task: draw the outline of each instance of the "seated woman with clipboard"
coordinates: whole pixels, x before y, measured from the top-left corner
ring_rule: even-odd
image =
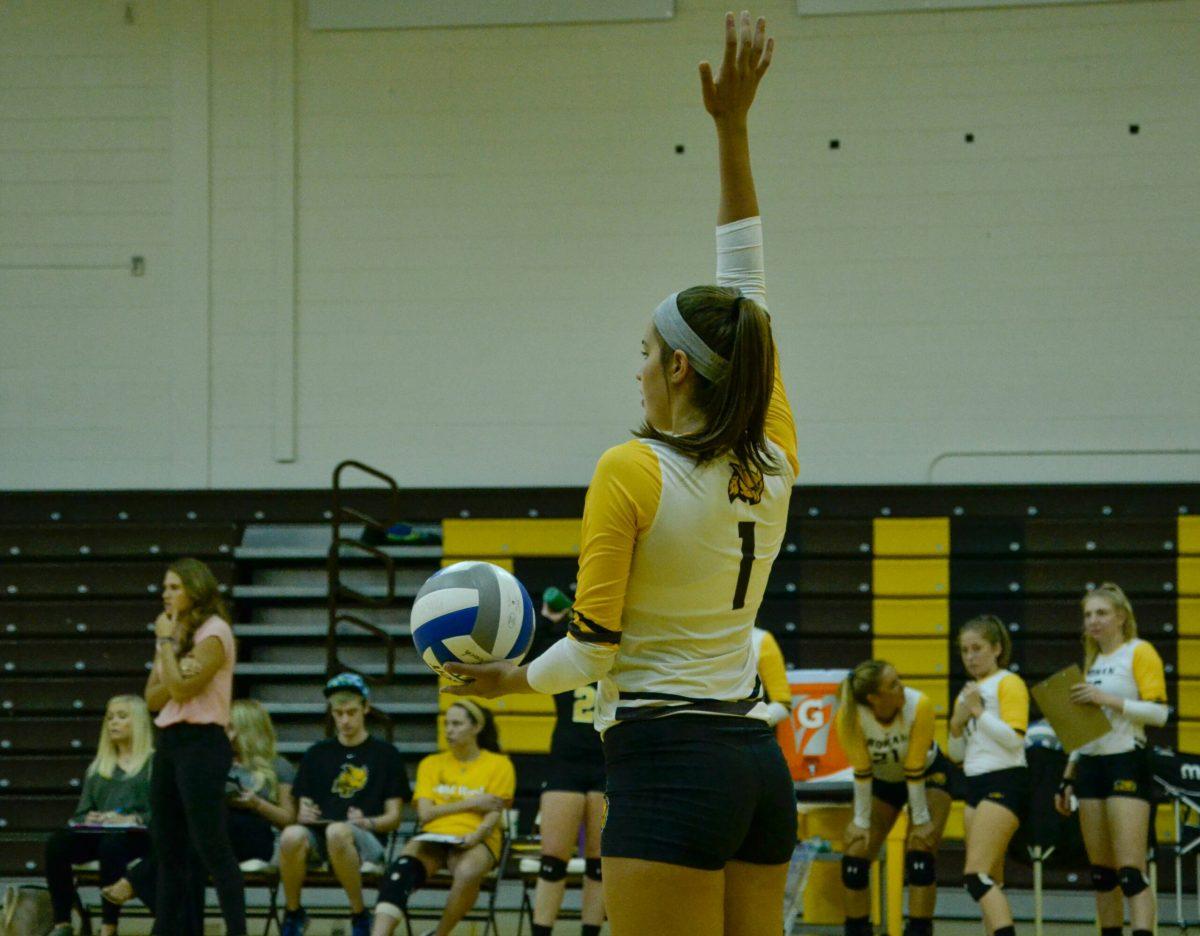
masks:
[[[1070,815],[1072,794],[1078,801],[1081,827],[1091,869],[1101,936],[1120,936],[1124,916],[1123,895],[1128,901],[1133,936],[1150,936],[1155,926],[1155,900],[1145,873],[1151,808],[1151,783],[1144,725],[1163,726],[1169,716],[1163,662],[1153,646],[1137,637],[1136,622],[1130,601],[1118,585],[1105,583],[1087,593],[1082,601],[1084,622],[1085,680],[1070,689],[1074,703],[1099,707],[1112,726],[1107,733],[1072,752],[1055,803],[1061,814]]]

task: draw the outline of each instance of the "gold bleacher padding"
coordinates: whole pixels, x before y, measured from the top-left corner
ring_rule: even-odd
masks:
[[[536,693],[521,693],[490,699],[467,696],[471,701],[496,713],[553,715],[555,710],[552,696]],[[456,701],[462,697],[439,692],[439,711],[444,713]],[[447,683],[439,678],[439,688]]]
[[[1177,561],[1177,593],[1181,595],[1200,596],[1200,557],[1181,556]]]
[[[496,721],[500,745],[502,753],[548,753],[555,721],[552,716],[532,715],[498,715]],[[444,729],[444,724],[439,718],[438,731],[438,748],[444,750],[447,746]]]
[[[946,635],[949,631],[949,600],[941,598],[923,599],[892,599],[873,599],[872,628],[875,635],[890,636]]]
[[[944,676],[949,674],[949,644],[945,639],[903,638],[877,638],[872,641],[872,658],[889,661],[895,667],[903,678],[926,676]]]
[[[1178,674],[1181,679],[1185,679],[1189,677],[1200,676],[1200,640],[1193,638],[1183,638],[1178,641]]]
[[[444,519],[442,525],[444,555],[456,557],[477,556],[512,556],[535,557],[574,556],[579,554],[581,535],[581,519],[519,519]]]
[[[1183,719],[1200,719],[1200,680],[1182,678],[1177,681],[1178,703],[1178,718]]]
[[[929,697],[934,707],[935,714],[945,716],[949,714],[949,685],[947,679],[911,678],[903,678],[904,685],[920,691]]]
[[[1179,721],[1178,726],[1178,750],[1191,753],[1200,752],[1200,721]]]
[[[948,517],[928,518],[876,518],[873,522],[873,554],[877,556],[948,556],[950,552],[950,525]]]
[[[874,559],[872,563],[873,571],[873,594],[879,596],[937,596],[949,594],[949,559]]]
[[[1181,638],[1191,636],[1200,637],[1200,598],[1180,598],[1177,603],[1178,623],[1178,633]]]
[[[442,558],[440,567],[444,568],[459,562],[468,561],[484,561],[489,562],[511,573],[515,572],[515,564],[513,559],[509,558],[497,557],[462,556],[451,558]]]
[[[1178,518],[1177,543],[1177,554],[1182,555],[1200,555],[1200,516],[1182,516]]]

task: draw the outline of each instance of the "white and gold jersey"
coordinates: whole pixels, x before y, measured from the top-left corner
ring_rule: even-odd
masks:
[[[784,537],[791,491],[798,471],[795,429],[776,357],[772,395],[765,425],[768,446],[780,469],[778,474],[759,475],[724,456],[702,466],[660,441],[636,439],[607,450],[599,462],[585,500],[577,595],[568,636],[616,655],[601,683],[595,725],[602,732],[618,721],[686,712],[766,718],[767,709],[751,634],[770,571]],[[718,283],[742,289],[743,294],[765,306],[761,259],[761,224],[756,217],[718,228]]]
[[[965,750],[963,769],[966,776],[975,776],[993,771],[1026,766],[1023,738],[1028,725],[1029,709],[1029,694],[1025,683],[1019,676],[1005,669],[1001,669],[978,683],[984,710],[981,716],[969,720],[964,728]],[[990,726],[980,724],[986,719],[998,720],[1002,727],[1007,726],[1008,732],[988,730]],[[1006,742],[999,738],[1006,733],[1011,736]]]
[[[849,713],[839,709],[837,720],[838,737],[857,778],[864,779],[869,777],[887,782],[900,782],[920,779],[937,755],[937,747],[934,742],[935,717],[932,702],[923,692],[905,686],[903,706],[887,724],[879,722],[868,705],[855,705]]]
[[[1137,637],[1124,643],[1110,654],[1097,654],[1086,674],[1086,681],[1124,699],[1166,703],[1167,697],[1163,663],[1161,657],[1151,644]],[[1123,713],[1107,707],[1101,707],[1113,728],[1106,734],[1078,749],[1079,755],[1103,755],[1127,752],[1145,742],[1145,732],[1142,723],[1130,719]]]

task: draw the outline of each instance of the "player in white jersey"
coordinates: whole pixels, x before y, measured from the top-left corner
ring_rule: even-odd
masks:
[[[934,740],[934,707],[926,694],[904,686],[896,669],[884,660],[869,660],[858,664],[840,686],[836,724],[839,741],[854,770],[854,815],[843,836],[842,878],[845,891],[845,936],[870,936],[872,929],[869,914],[869,866],[903,809],[908,805],[910,824],[906,846],[905,879],[909,889],[909,914],[905,926],[905,936],[930,936],[936,902],[936,854],[952,804],[948,786],[950,765]]]
[[[1134,611],[1122,588],[1109,582],[1085,594],[1083,604],[1086,682],[1071,689],[1075,702],[1099,706],[1113,726],[1108,733],[1071,754],[1056,802],[1059,811],[1069,816],[1072,792],[1078,800],[1081,827],[1091,869],[1102,936],[1120,936],[1126,897],[1134,936],[1149,936],[1155,925],[1155,900],[1145,875],[1152,796],[1144,725],[1163,726],[1169,717],[1163,662],[1151,643],[1138,639]]]
[[[959,633],[959,647],[963,664],[970,678],[955,700],[949,727],[948,753],[951,759],[962,764],[967,783],[964,819],[966,850],[963,885],[980,906],[988,936],[1015,936],[1011,909],[1003,891],[1005,850],[1028,809],[1029,781],[1024,749],[1024,738],[1029,716],[1029,693],[1021,677],[1005,669],[1011,656],[1011,641],[1002,621],[991,615],[981,615],[964,624]]]
[[[639,380],[646,420],[634,440],[612,448],[601,457],[585,500],[577,594],[567,635],[526,668],[504,663],[447,666],[474,683],[451,691],[487,695],[534,691],[552,694],[600,680],[596,725],[604,740],[609,808],[600,846],[605,894],[614,936],[753,936],[781,931],[784,883],[796,835],[794,791],[786,762],[766,722],[769,710],[759,678],[751,633],[770,570],[784,536],[791,490],[798,470],[794,423],[780,376],[766,305],[761,226],[749,158],[747,114],[774,48],[762,21],[726,16],[724,57],[716,79],[706,62],[699,68],[704,102],[716,125],[720,172],[717,242],[717,286],[692,287],[660,301],[644,334]]]

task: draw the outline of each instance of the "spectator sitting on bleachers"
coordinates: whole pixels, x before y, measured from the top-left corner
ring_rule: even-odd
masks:
[[[87,769],[83,789],[69,828],[56,830],[46,843],[46,876],[56,922],[50,936],[70,936],[74,885],[72,865],[99,859],[100,882],[105,885],[120,878],[132,860],[148,852],[150,842],[146,831],[150,810],[150,778],[153,749],[153,731],[146,703],[136,695],[117,695],[108,701],[96,757]],[[116,934],[120,908],[105,904],[102,917],[102,936]]]
[[[493,713],[468,699],[459,699],[445,713],[445,733],[449,750],[426,756],[418,766],[415,799],[422,831],[407,843],[402,857],[393,862],[380,889],[372,936],[392,936],[410,894],[441,868],[448,868],[453,878],[439,926],[424,936],[446,936],[474,905],[483,879],[499,860],[502,842],[501,819],[515,792],[515,772],[511,760],[500,752]]]
[[[291,787],[295,776],[294,767],[276,754],[276,735],[268,711],[256,700],[236,700],[231,707],[231,722],[226,732],[233,746],[234,758],[227,785],[229,835],[238,862],[254,859],[273,864],[278,838],[277,831],[291,823],[296,811]],[[152,912],[156,911],[156,864],[151,855],[131,864],[123,878],[101,890],[106,901],[119,906],[136,895]],[[204,896],[193,894],[191,899],[202,901]]]
[[[369,708],[369,689],[361,676],[343,672],[329,681],[324,689],[337,736],[317,743],[304,754],[293,790],[299,802],[295,823],[284,829],[280,841],[280,874],[285,896],[285,914],[281,936],[301,936],[308,921],[299,901],[307,867],[328,860],[333,872],[350,899],[352,936],[369,936],[370,917],[363,904],[361,867],[364,862],[383,863],[385,856],[385,838],[399,826],[403,802],[412,796],[403,760],[394,745],[368,735],[364,721]]]

